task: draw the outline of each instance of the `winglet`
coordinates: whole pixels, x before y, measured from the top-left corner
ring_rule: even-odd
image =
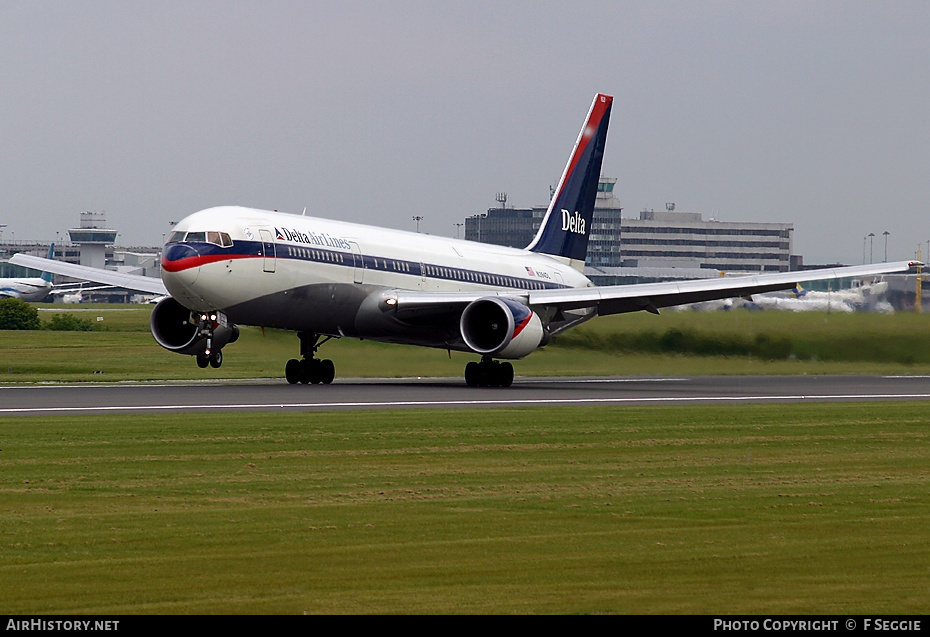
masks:
[[[579,270],[583,270],[593,215],[613,96],[597,94],[592,104],[554,195],[536,236],[527,249],[531,251],[551,255],[566,261]]]

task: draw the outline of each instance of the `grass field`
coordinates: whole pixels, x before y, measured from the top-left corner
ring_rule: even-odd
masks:
[[[238,414],[71,418],[4,418],[0,427],[0,598],[6,614],[113,613],[677,613],[920,614],[930,611],[930,434],[926,403],[661,408],[608,408]]]
[[[658,317],[645,313],[598,318],[562,336],[515,365],[517,376],[576,375],[818,374],[835,373],[930,373],[930,316],[904,313],[894,315],[769,312],[667,312]],[[225,357],[222,369],[199,370],[191,357],[176,355],[157,346],[148,330],[150,306],[103,306],[73,308],[100,328],[100,332],[0,331],[0,383],[59,381],[102,381],[225,378],[282,377],[286,359],[298,356],[297,338],[290,332],[244,327],[240,340],[224,349]],[[475,356],[430,349],[343,339],[327,342],[320,354],[335,361],[338,378],[363,377],[461,377],[465,364]],[[73,310],[72,306],[43,306],[42,319],[47,320],[56,313]]]
[[[930,453],[927,403],[848,403],[709,407],[588,408],[16,418],[0,419],[0,606],[7,614],[282,613],[482,613],[921,614],[930,611]],[[930,373],[930,318],[918,315],[664,312],[659,318],[644,313],[596,319],[516,364],[518,375],[617,375]],[[156,345],[148,331],[149,306],[79,307],[101,330],[92,332],[0,332],[0,383],[280,377],[285,360],[296,355],[297,339],[289,333],[245,327],[219,370],[204,370]],[[338,376],[460,376],[468,355],[343,339],[326,345],[323,355],[336,361]]]

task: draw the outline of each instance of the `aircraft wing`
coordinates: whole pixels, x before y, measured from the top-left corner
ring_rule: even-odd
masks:
[[[162,295],[168,295],[167,290],[161,280],[153,277],[127,274],[114,271],[62,262],[40,257],[18,253],[10,258],[10,263],[74,278],[147,293]]]
[[[748,296],[772,291],[792,289],[800,282],[856,277],[903,272],[920,263],[914,262],[894,262],[850,267],[742,276],[722,276],[718,278],[667,282],[565,289],[455,293],[432,293],[396,291],[387,304],[394,307],[398,317],[449,311],[482,297],[499,296],[519,299],[532,308],[548,307],[563,310],[593,309],[601,316],[643,310],[657,313],[660,308],[705,301]]]

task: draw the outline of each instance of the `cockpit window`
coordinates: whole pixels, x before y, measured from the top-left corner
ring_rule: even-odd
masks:
[[[211,231],[207,233],[207,242],[216,244],[222,247],[228,247],[232,246],[232,241],[228,233]]]
[[[185,232],[176,231],[171,234],[168,240],[170,242],[178,242],[182,241],[200,243],[210,243],[224,247],[231,247],[233,242],[229,234],[225,232],[212,231],[204,232]]]

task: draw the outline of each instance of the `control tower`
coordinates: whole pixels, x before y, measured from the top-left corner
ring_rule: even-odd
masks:
[[[104,213],[81,212],[80,227],[68,230],[70,241],[80,247],[80,264],[101,269],[105,267],[105,257],[106,247],[114,245],[117,234],[116,230],[107,228]]]

